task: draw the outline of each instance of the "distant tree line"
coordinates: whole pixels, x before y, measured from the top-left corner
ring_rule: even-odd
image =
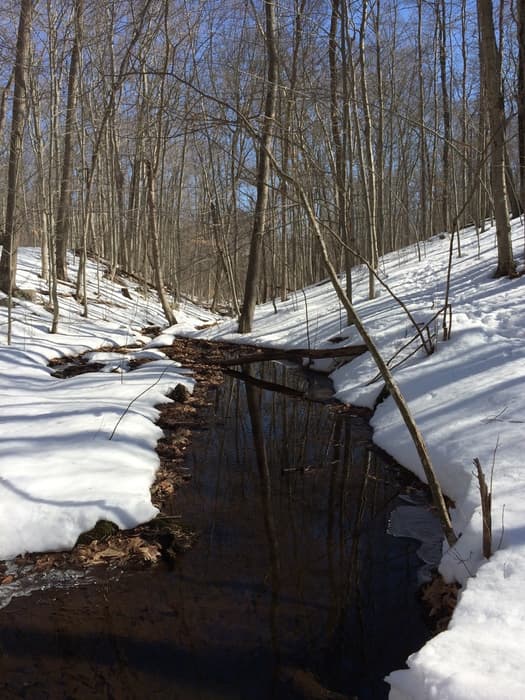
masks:
[[[240,315],[240,330],[249,330],[255,302],[287,297],[288,293],[326,277],[317,226],[335,270],[346,273],[346,294],[352,299],[352,266],[365,262],[370,270],[369,295],[374,296],[380,255],[442,232],[456,232],[455,254],[461,254],[460,228],[472,224],[480,232],[492,218],[497,223],[496,275],[515,273],[508,216],[521,214],[525,191],[525,0],[224,0],[21,0],[0,6],[0,210],[1,234],[0,290],[12,290],[18,245],[40,245],[52,303],[58,315],[57,281],[67,278],[66,251],[75,249],[80,259],[74,294],[86,304],[84,262],[90,254],[108,261],[111,273],[126,269],[157,288],[169,322],[176,322],[176,307],[181,294]]]

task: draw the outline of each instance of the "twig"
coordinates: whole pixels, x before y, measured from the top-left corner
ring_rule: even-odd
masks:
[[[130,401],[122,414],[119,418],[112,431],[109,437],[109,440],[112,440],[121,422],[130,409],[134,402],[136,401],[160,382],[164,375],[173,365],[169,364],[165,368],[158,377],[151,385],[147,387]]]
[[[309,350],[311,347],[310,335],[309,330],[309,323],[308,306],[308,302],[305,290],[304,289],[300,290],[302,291],[304,298],[305,306],[306,324],[307,342],[307,346]]]
[[[499,446],[499,439],[500,437],[498,433],[498,435],[495,447],[494,449],[492,463],[491,467],[490,486],[490,493],[492,493],[493,473],[494,475],[495,465],[496,456]]]
[[[505,531],[504,521],[504,517],[506,504],[503,504],[502,509],[502,515],[501,530],[501,534],[499,539],[498,544],[497,550],[499,551],[501,548]]]

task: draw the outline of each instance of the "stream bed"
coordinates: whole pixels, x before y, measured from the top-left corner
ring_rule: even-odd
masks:
[[[405,473],[370,449],[371,432],[365,420],[339,413],[328,403],[332,389],[324,378],[274,362],[251,369],[255,381],[229,377],[210,393],[204,429],[195,431],[184,464],[192,478],[174,497],[169,510],[199,535],[194,546],[176,559],[175,567],[109,574],[67,590],[51,589],[13,600],[0,616],[0,698],[161,698],[187,700],[318,698],[380,700],[389,696],[384,676],[403,665],[408,655],[422,646],[430,635],[417,595],[418,572],[423,564],[417,555],[418,540],[388,535],[389,517],[408,488]]]

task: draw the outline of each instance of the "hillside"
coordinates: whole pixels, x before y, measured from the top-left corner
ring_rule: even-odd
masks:
[[[159,463],[154,447],[163,432],[154,424],[158,414],[156,405],[166,401],[166,395],[179,382],[192,391],[193,380],[159,351],[143,351],[149,339],[141,333],[142,327],[164,323],[161,310],[153,295],[144,296],[138,284],[127,280],[112,283],[104,276],[105,268],[91,261],[88,274],[89,318],[81,318],[82,307],[73,299],[73,285],[59,284],[61,315],[58,334],[50,335],[51,315],[45,306],[48,299],[44,282],[36,275],[40,267],[39,251],[23,248],[19,250],[17,284],[22,293],[14,302],[11,347],[6,346],[7,312],[4,302],[0,309],[1,336],[0,355],[0,420],[5,427],[0,446],[0,559],[8,559],[26,551],[45,551],[71,548],[81,533],[93,527],[99,519],[109,519],[124,529],[153,518],[157,511],[152,505],[149,490]],[[108,371],[87,374],[67,379],[55,378],[48,363],[51,359],[71,357],[91,350],[106,350],[91,354],[90,360],[104,363]],[[130,373],[126,372],[129,360],[143,357],[154,360]],[[206,312],[190,307],[195,323],[211,318]],[[120,346],[129,347],[128,352],[118,355],[109,351]],[[76,264],[70,259],[72,276]]]
[[[450,626],[409,659],[409,669],[390,674],[391,700],[483,700],[516,699],[525,697],[524,634],[525,608],[521,587],[525,576],[525,471],[523,467],[523,427],[525,420],[525,277],[494,279],[495,233],[492,228],[478,237],[473,229],[461,233],[462,257],[454,256],[451,281],[452,333],[450,341],[441,341],[441,317],[430,328],[436,332],[436,350],[429,356],[420,349],[413,355],[417,340],[397,354],[395,374],[427,443],[445,493],[455,502],[451,517],[460,541],[451,549],[445,548],[439,569],[447,581],[457,580],[464,586]],[[360,342],[355,330],[346,326],[338,299],[327,282],[292,295],[286,303],[261,305],[256,313],[255,332],[242,338],[244,342],[273,347],[331,347]],[[419,262],[416,246],[388,255],[381,263],[382,278],[405,303],[419,324],[427,323],[444,303],[449,237],[436,237],[422,245],[422,258]],[[366,301],[367,273],[362,269],[355,274],[355,299],[358,312],[386,358],[393,358],[415,333],[404,312],[384,288],[373,301]],[[424,475],[415,448],[391,398],[379,404],[372,419],[375,442],[424,480]],[[339,400],[371,408],[383,387],[368,353],[332,371]],[[482,556],[482,521],[479,488],[473,461],[478,457],[492,489],[493,556],[488,562]],[[180,333],[240,342],[233,320],[210,327],[205,333],[182,326],[171,330]],[[523,251],[523,225],[517,221],[513,224],[514,252]]]
[[[179,323],[152,340],[140,334],[143,326],[163,324],[159,304],[127,280],[113,283],[103,277],[94,262],[89,265],[90,316],[84,320],[67,284],[61,286],[61,332],[51,337],[42,280],[37,277],[38,253],[28,248],[20,251],[17,285],[26,292],[13,309],[13,344],[0,349],[1,394],[0,418],[9,428],[0,443],[0,475],[2,490],[0,517],[0,557],[9,558],[22,551],[70,548],[79,534],[103,517],[127,528],[156,514],[148,493],[158,462],[153,449],[160,434],[155,407],[177,382],[192,389],[192,379],[157,349],[178,336],[218,339],[272,347],[336,347],[361,342],[353,328],[347,326],[340,304],[327,282],[290,295],[288,302],[262,305],[257,309],[254,333],[239,337],[234,320],[220,320],[186,302],[178,313]],[[525,694],[525,674],[523,662],[525,607],[521,588],[525,575],[525,475],[522,458],[525,411],[525,277],[493,279],[494,230],[480,234],[470,229],[462,233],[462,256],[453,260],[451,289],[452,335],[446,342],[441,339],[441,318],[430,324],[435,346],[430,356],[410,340],[415,333],[405,313],[384,288],[373,301],[366,300],[367,271],[356,269],[354,280],[356,307],[386,358],[395,358],[395,373],[425,438],[445,492],[454,502],[452,518],[459,541],[453,549],[445,548],[439,569],[447,581],[457,580],[464,586],[450,626],[407,660],[409,668],[390,674],[391,700],[521,699]],[[426,324],[443,304],[449,243],[448,237],[436,237],[422,245],[420,261],[415,246],[390,255],[381,261],[381,276],[407,306],[419,324]],[[47,364],[51,358],[120,345],[136,347],[130,353],[145,353],[155,361],[131,373],[96,373],[65,380],[54,378]],[[367,353],[347,364],[314,363],[318,370],[331,371],[339,400],[373,408],[383,386]],[[418,457],[391,398],[379,402],[372,419],[375,442],[423,479]],[[479,490],[472,463],[478,457],[492,488],[493,555],[487,562],[482,555],[482,523]],[[93,355],[111,368],[127,362],[128,355]],[[523,228],[518,221],[513,226],[515,251],[523,250]],[[2,330],[6,329],[6,307],[0,307]]]

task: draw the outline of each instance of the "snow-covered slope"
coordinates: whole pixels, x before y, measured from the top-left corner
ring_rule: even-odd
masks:
[[[58,334],[50,334],[51,316],[41,303],[47,300],[44,281],[37,276],[40,264],[39,250],[19,249],[17,286],[26,292],[23,299],[14,299],[11,347],[6,345],[7,309],[2,295],[0,312],[0,559],[10,558],[22,552],[71,548],[80,533],[89,529],[100,519],[108,519],[123,527],[130,527],[153,518],[157,511],[151,504],[149,488],[159,463],[154,449],[162,431],[154,424],[158,413],[154,406],[167,401],[166,394],[179,382],[193,390],[193,380],[159,351],[153,361],[132,372],[88,374],[64,380],[53,377],[47,363],[52,358],[65,357],[96,348],[131,344],[144,345],[150,339],[140,334],[141,327],[165,323],[160,308],[152,296],[144,297],[137,286],[128,282],[112,283],[101,275],[105,270],[90,262],[88,269],[89,318],[81,318],[82,308],[73,300],[71,286],[62,283],[59,288],[61,315]],[[209,314],[188,305],[179,314],[198,323],[211,319]],[[95,360],[126,364],[126,356],[94,356]],[[125,285],[127,297],[121,293]]]
[[[89,270],[90,319],[83,319],[67,285],[60,286],[62,318],[59,335],[49,335],[50,314],[36,301],[19,301],[14,309],[14,334],[12,347],[5,346],[6,308],[0,306],[0,419],[3,429],[0,441],[0,558],[23,551],[71,546],[79,533],[103,516],[127,527],[154,514],[148,491],[158,461],[152,449],[159,436],[154,406],[175,383],[192,381],[162,357],[135,373],[86,375],[70,380],[53,379],[46,365],[49,358],[112,345],[139,342],[150,350],[169,341],[175,335],[203,336],[277,347],[330,347],[361,342],[354,329],[346,325],[344,313],[329,284],[320,284],[292,295],[288,302],[258,307],[254,334],[238,336],[235,321],[219,321],[204,331],[196,328],[217,319],[188,305],[178,313],[179,323],[150,343],[139,334],[143,325],[164,323],[159,306],[130,286],[128,300],[120,287],[98,277],[95,264]],[[432,356],[408,346],[396,359],[409,358],[394,371],[426,440],[446,493],[456,502],[452,520],[460,539],[454,549],[444,552],[440,568],[446,579],[458,579],[464,587],[448,630],[434,638],[408,660],[408,668],[390,674],[391,700],[517,700],[525,697],[525,470],[523,465],[525,410],[525,277],[494,279],[495,237],[492,229],[477,237],[473,230],[462,233],[462,258],[454,257],[451,288],[452,336],[448,342],[439,341]],[[406,303],[419,323],[428,321],[443,304],[449,239],[437,237],[423,245],[421,261],[414,247],[388,256],[382,263],[382,277]],[[366,301],[367,272],[357,269],[354,281],[357,308],[386,358],[394,355],[414,334],[406,315],[383,288],[375,300]],[[373,419],[375,441],[423,479],[420,462],[391,398],[379,405]],[[365,354],[332,372],[340,400],[371,407],[381,388],[371,359]],[[491,482],[493,496],[494,554],[488,562],[481,555],[482,529],[479,491],[472,461],[478,457]],[[18,286],[31,290],[44,287],[36,275],[38,254],[24,249],[19,254]],[[515,253],[522,258],[524,239],[522,224],[514,222]],[[119,424],[112,440],[108,440],[128,404],[145,390]],[[325,360],[317,366],[330,369]]]
[[[392,700],[516,700],[525,698],[525,468],[525,277],[493,279],[496,257],[494,229],[477,236],[473,229],[461,234],[462,257],[454,255],[450,299],[452,307],[452,338],[446,342],[439,341],[433,355],[418,351],[394,371],[426,441],[445,492],[454,500],[453,522],[460,541],[444,554],[440,569],[447,580],[458,579],[464,587],[448,631],[441,633],[408,660],[409,669],[396,671],[389,676]],[[360,341],[354,329],[346,326],[343,310],[328,283],[294,294],[287,303],[267,304],[257,308],[254,333],[239,338],[233,320],[197,332],[185,323],[163,334],[165,339],[173,332],[279,347],[331,347]],[[382,277],[407,305],[418,322],[427,322],[444,303],[449,237],[436,237],[423,246],[421,262],[414,247],[391,255],[382,261]],[[404,312],[383,288],[374,301],[366,301],[366,272],[357,270],[354,282],[357,308],[385,357],[392,357],[415,333]],[[375,442],[424,480],[420,461],[393,401],[388,399],[379,405],[372,420]],[[382,384],[371,380],[378,374],[368,353],[332,372],[340,400],[372,407]],[[482,556],[482,522],[478,483],[474,473],[473,459],[478,457],[491,484],[494,555],[488,562]],[[523,225],[516,221],[513,226],[515,254],[523,260],[524,238]],[[400,356],[408,356],[415,347],[413,343]],[[441,318],[435,324],[439,336]]]

